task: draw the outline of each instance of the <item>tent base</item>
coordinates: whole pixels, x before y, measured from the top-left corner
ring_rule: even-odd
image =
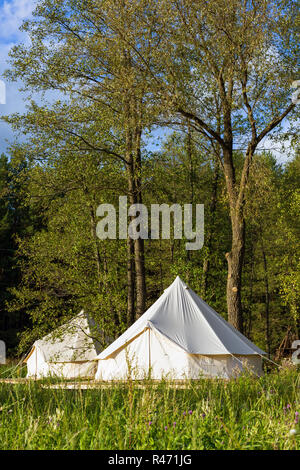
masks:
[[[228,379],[238,376],[246,372],[250,373],[256,376],[262,375],[262,358],[257,354],[243,356],[239,355],[234,356],[230,355],[209,355],[189,354],[176,344],[154,329],[148,328],[138,336],[124,348],[117,351],[106,359],[99,359],[95,380],[106,381],[143,380],[151,378],[153,380],[182,380],[199,379],[209,377]]]

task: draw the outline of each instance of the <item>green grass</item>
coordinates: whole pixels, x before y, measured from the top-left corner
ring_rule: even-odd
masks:
[[[272,372],[259,379],[244,376],[227,382],[220,380],[202,380],[190,382],[185,390],[175,389],[163,382],[156,386],[146,383],[144,389],[138,388],[134,382],[114,386],[108,389],[88,390],[75,390],[43,389],[40,382],[32,382],[16,385],[0,383],[0,449],[151,449],[158,450],[183,449],[300,449],[300,429],[296,417],[296,412],[300,412],[300,384],[299,373],[294,369],[286,369],[279,372]],[[297,429],[297,435],[289,435],[290,429]]]
[[[9,378],[24,378],[26,377],[27,369],[25,365],[21,365],[20,367],[18,361],[8,361],[6,365],[4,365],[0,364],[0,379]]]

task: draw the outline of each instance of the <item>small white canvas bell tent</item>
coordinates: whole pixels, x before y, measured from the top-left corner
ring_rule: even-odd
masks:
[[[94,338],[96,327],[95,322],[87,315],[82,311],[75,318],[60,327],[40,340],[35,341],[30,352],[24,360],[27,365],[27,378],[41,378],[51,376],[67,378],[90,377],[94,377],[97,363],[95,361],[97,356],[102,349],[99,342]]]
[[[173,283],[165,290],[163,294],[130,328],[115,341],[98,355],[98,366],[95,380],[125,380],[130,376],[134,379],[142,379],[150,376],[153,379],[195,379],[203,376],[229,378],[248,368],[258,375],[262,374],[262,357],[265,353],[228,323],[177,277]]]

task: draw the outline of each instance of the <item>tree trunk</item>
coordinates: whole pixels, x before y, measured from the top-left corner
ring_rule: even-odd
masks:
[[[128,238],[127,243],[128,251],[127,263],[128,293],[128,320],[131,325],[137,318],[145,312],[146,297],[145,266],[144,251],[144,241],[140,238],[133,240]],[[129,201],[130,205],[142,203],[141,173],[141,163],[140,146],[141,132],[138,127],[132,127],[127,129],[126,142],[127,152],[126,156],[127,166],[128,185]]]
[[[262,233],[261,234],[261,245],[263,257],[264,272],[265,294],[265,319],[266,323],[265,328],[265,336],[267,348],[268,355],[270,358],[271,348],[270,327],[270,320],[269,309],[270,303],[269,282],[267,260],[264,245]]]
[[[192,206],[193,208],[194,200],[194,172],[195,174],[194,167],[193,151],[192,142],[192,133],[190,124],[190,120],[188,120],[187,123],[187,127],[188,131],[187,136],[187,153],[189,168],[189,179],[188,184],[189,182],[190,193],[189,202]],[[191,252],[190,250],[186,250],[186,255],[188,263],[190,260],[191,262]],[[188,278],[189,276],[189,272],[190,270],[188,268]]]
[[[159,267],[160,285],[160,290],[161,296],[164,290],[163,287],[163,266],[162,268],[163,252],[162,247],[161,238],[159,238],[159,250],[160,254],[159,261]]]
[[[133,145],[133,138],[132,129],[130,125],[130,103],[128,95],[126,93],[124,105],[125,113],[125,117],[127,125],[126,134],[126,160],[127,164],[126,168],[127,172],[128,192],[129,204],[131,205],[135,203],[135,191],[134,168]],[[135,320],[135,280],[134,257],[134,241],[127,234],[127,316],[128,326],[132,325]]]
[[[217,197],[219,174],[219,162],[216,158],[213,178],[212,193],[210,207],[209,220],[209,225],[208,232],[206,236],[206,247],[207,251],[203,263],[202,288],[202,296],[205,300],[206,292],[207,294],[208,277],[210,266],[210,258],[212,245],[213,235],[213,225],[214,221],[217,202]]]
[[[227,293],[228,321],[241,332],[243,331],[243,322],[241,296],[242,274],[242,269],[244,256],[245,240],[245,222],[243,217],[241,215],[237,216],[232,216],[232,244],[231,251],[226,255],[228,266]]]
[[[99,248],[98,244],[98,240],[96,232],[96,222],[95,213],[94,209],[92,205],[90,205],[90,219],[91,233],[94,244],[94,256],[96,264],[97,270],[98,286],[100,292],[101,289],[101,260]]]
[[[144,249],[144,241],[140,238],[134,241],[135,264],[136,280],[136,316],[138,317],[142,315],[145,311],[146,299],[146,293],[145,272]]]
[[[248,315],[247,321],[247,325],[245,327],[245,320],[244,323],[244,333],[251,341],[252,335],[252,306],[254,302],[253,299],[254,299],[253,294],[254,273],[254,251],[253,242],[251,238],[251,252],[250,257],[251,269],[250,284],[249,305],[250,305]]]
[[[243,332],[243,317],[241,297],[242,275],[242,270],[244,257],[245,243],[244,195],[246,180],[243,182],[243,186],[238,189],[236,183],[235,168],[233,162],[232,132],[231,127],[231,123],[227,124],[227,131],[225,126],[224,136],[226,135],[225,141],[228,145],[223,149],[224,163],[224,172],[229,200],[232,236],[231,251],[225,255],[227,260],[228,267],[227,288],[227,300],[228,320],[238,331]]]
[[[127,312],[128,324],[129,326],[135,322],[135,254],[135,247],[134,240],[129,237],[129,234],[127,237],[127,299],[128,303]],[[134,164],[132,149],[132,134],[128,129],[126,141],[127,139],[127,168],[128,182],[129,204],[131,205],[136,202],[135,197]],[[133,219],[131,216],[131,220]]]
[[[135,268],[136,280],[136,316],[138,317],[142,315],[145,311],[146,303],[146,291],[145,268],[144,243],[144,240],[140,238],[136,239],[138,240],[134,240]],[[134,185],[135,189],[134,194],[134,198],[136,203],[142,204],[141,170],[141,128],[137,126],[134,132],[135,153],[134,170],[134,175],[135,181]]]
[[[127,327],[131,326],[135,321],[135,283],[134,260],[134,247],[133,240],[128,237],[127,240]]]

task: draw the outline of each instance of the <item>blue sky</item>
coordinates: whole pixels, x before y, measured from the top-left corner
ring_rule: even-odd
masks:
[[[9,51],[14,45],[28,40],[25,34],[18,30],[23,21],[31,16],[31,12],[33,11],[35,2],[34,0],[0,0],[0,74],[2,79],[2,74],[8,66],[7,61]],[[6,88],[6,104],[0,104],[0,115],[4,115],[16,112],[22,112],[25,108],[24,96],[19,91],[20,83],[9,83],[5,82]],[[8,125],[0,121],[0,152],[5,151],[7,144],[6,140],[12,142],[14,137],[12,131]]]
[[[0,0],[0,78],[3,79],[2,74],[8,66],[7,61],[9,50],[16,44],[29,41],[27,35],[19,30],[22,22],[30,17],[37,0]],[[6,83],[6,104],[0,104],[0,116],[9,114],[14,112],[18,112],[22,113],[25,109],[26,101],[26,96],[19,91],[21,83]],[[0,153],[5,151],[10,142],[14,141],[14,136],[10,126],[0,121]],[[285,162],[287,156],[275,150],[276,146],[267,137],[261,144],[261,148],[271,149],[279,162]],[[161,136],[166,132],[156,131],[153,135],[153,142],[149,146],[153,151],[155,148],[156,136]]]

